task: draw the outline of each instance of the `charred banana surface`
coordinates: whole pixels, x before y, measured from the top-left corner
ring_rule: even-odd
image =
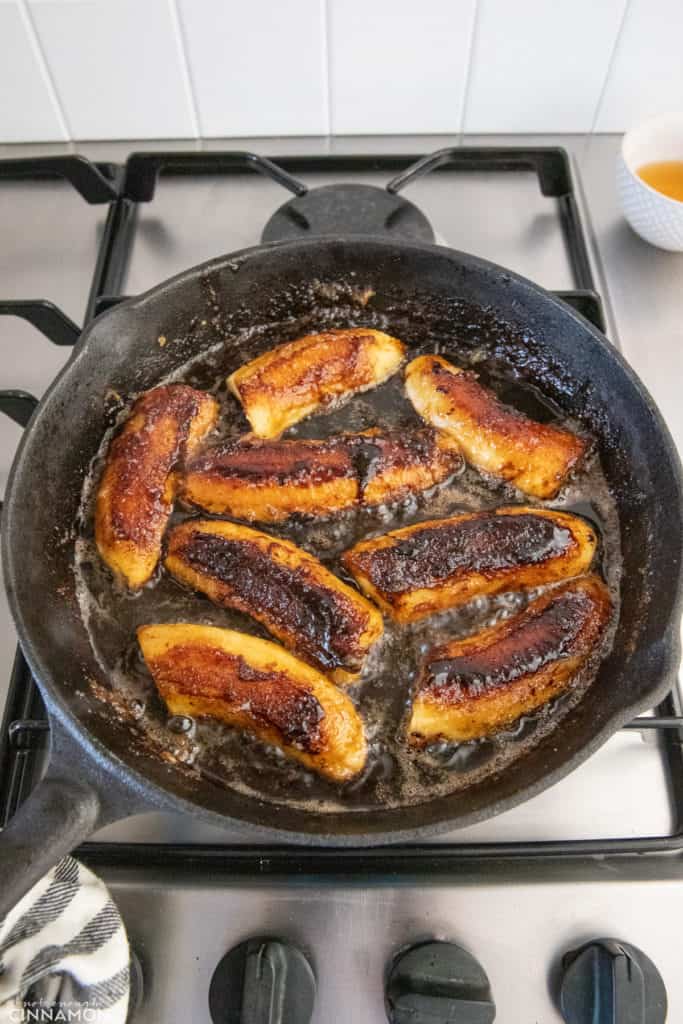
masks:
[[[588,442],[566,430],[547,424],[538,423],[499,401],[493,392],[479,384],[474,373],[460,369],[441,357],[427,355],[413,360],[406,368],[406,391],[417,412],[431,425],[448,433],[459,445],[467,461],[476,467],[512,483],[523,492],[542,499],[551,499],[555,497],[572,469],[588,450]]]
[[[297,513],[313,516],[325,516],[354,505],[358,501],[359,483],[348,446],[336,440],[263,440],[243,438],[211,448],[189,466],[181,489],[185,500],[208,511],[250,521],[267,522],[280,522]]]
[[[192,624],[144,625],[138,629],[138,638],[144,658],[160,694],[172,715],[215,717],[230,726],[248,731],[264,741],[278,746],[289,756],[334,781],[340,782],[355,776],[364,767],[367,751],[362,721],[348,697],[318,672],[274,643],[230,630]]]
[[[491,511],[467,513],[445,519],[422,522],[358,544],[345,553],[342,560],[363,591],[399,622],[415,621],[436,612],[464,604],[476,596],[497,594],[507,590],[527,589],[581,575],[590,568],[597,546],[596,532],[584,519],[564,512],[512,505]]]
[[[169,538],[166,566],[177,579],[207,595],[214,603],[244,612],[263,624],[270,632],[304,659],[330,674],[338,682],[352,681],[359,673],[366,655],[383,630],[382,617],[378,610],[354,589],[341,581],[312,556],[291,543],[250,528],[225,521],[191,520],[175,528]]]
[[[289,427],[323,407],[328,406],[354,394],[378,386],[396,372],[404,357],[404,346],[400,341],[380,331],[364,328],[351,328],[310,335],[280,345],[241,367],[228,378],[228,386],[240,401],[254,433],[259,437],[268,438],[276,437]]]
[[[392,502],[434,486],[459,470],[463,464],[462,456],[450,441],[429,427],[407,432],[371,430],[360,434],[342,435],[325,440],[294,439],[288,440],[265,440],[243,438],[208,449],[188,467],[182,486],[182,496],[188,502],[208,511],[250,521],[280,522],[297,513],[320,518],[357,505],[371,506]]]
[[[132,589],[138,589],[151,578],[160,556],[162,537],[171,511],[176,489],[176,469],[195,449],[215,423],[218,415],[218,405],[211,396],[181,384],[169,384],[146,392],[134,404],[129,418],[111,444],[97,494],[95,517],[95,538],[100,555],[109,567]]]
[[[396,430],[385,432],[375,429],[356,435],[346,435],[358,473],[361,505],[375,506],[396,501],[428,489],[442,482],[463,467],[463,460],[457,447],[445,436],[430,428],[402,431]]]
[[[408,730],[410,743],[418,746],[438,739],[459,742],[486,736],[537,709],[569,687],[574,676],[597,648],[611,616],[612,606],[607,588],[597,576],[588,576],[553,588],[530,604],[523,612],[475,635],[435,647],[427,655],[419,677]]]

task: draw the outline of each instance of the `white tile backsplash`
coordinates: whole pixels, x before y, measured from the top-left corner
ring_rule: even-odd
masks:
[[[10,142],[30,140],[41,141],[63,141],[68,137],[30,21],[24,8],[14,0],[0,0],[0,140]]]
[[[0,142],[51,140],[199,138],[261,136],[448,134],[621,131],[651,114],[683,107],[683,0],[575,0],[565,7],[543,0],[254,0],[0,0]]]
[[[197,133],[191,99],[184,72],[184,54],[169,0],[28,0],[29,8],[73,139],[92,139],[192,137]]]
[[[328,0],[331,129],[338,134],[387,133],[452,133],[460,130],[476,1],[474,0],[368,0]]]
[[[598,132],[621,132],[652,116],[662,113],[683,110],[683,0],[631,0],[619,39],[595,127]]]
[[[327,74],[325,46],[324,0],[290,0],[283,2],[259,0],[178,0],[180,19],[187,50],[202,137],[273,135],[319,135],[328,133]]]
[[[479,0],[464,130],[473,133],[508,132],[585,132],[590,131],[625,7],[626,0],[572,0],[571,4],[562,6],[549,0]]]

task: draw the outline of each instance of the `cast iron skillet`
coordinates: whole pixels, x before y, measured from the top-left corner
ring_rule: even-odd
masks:
[[[3,557],[7,590],[23,650],[41,689],[51,720],[51,763],[46,777],[0,837],[0,914],[14,903],[49,866],[97,827],[126,815],[153,809],[193,814],[210,825],[241,826],[265,839],[317,845],[376,845],[410,840],[467,825],[510,808],[557,781],[583,761],[629,719],[660,701],[672,686],[678,665],[683,501],[679,460],[669,434],[648,392],[603,336],[570,308],[535,285],[493,264],[442,247],[369,239],[320,237],[253,248],[197,267],[99,317],[84,332],[70,360],[39,405],[25,434],[14,464],[3,514]],[[560,730],[505,770],[456,795],[404,808],[325,814],[284,806],[276,810],[251,797],[195,779],[132,745],[129,728],[92,695],[84,680],[101,679],[74,596],[72,572],[74,525],[83,478],[111,420],[108,398],[113,390],[126,397],[155,385],[194,353],[250,324],[322,316],[337,324],[374,323],[381,314],[410,318],[418,336],[426,331],[446,339],[457,331],[470,331],[473,346],[485,337],[498,362],[521,374],[597,437],[604,471],[617,500],[622,530],[624,577],[621,617],[613,649],[584,699],[562,722]],[[510,324],[516,343],[496,338],[488,309]],[[480,310],[480,327],[462,318],[462,299]],[[361,300],[365,286],[376,293],[366,306]],[[162,347],[156,342],[160,334],[173,341]]]

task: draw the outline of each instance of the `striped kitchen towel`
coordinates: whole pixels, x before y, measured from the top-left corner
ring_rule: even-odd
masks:
[[[102,881],[76,860],[67,856],[39,882],[0,923],[0,1024],[19,1024],[30,1021],[67,1021],[92,1024],[125,1024],[128,1011],[130,980],[130,953],[125,929],[119,913]]]

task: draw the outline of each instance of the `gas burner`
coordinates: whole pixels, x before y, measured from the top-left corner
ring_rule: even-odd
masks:
[[[433,243],[435,239],[433,229],[425,216],[412,202],[379,187],[359,184],[334,184],[313,189],[286,202],[271,216],[262,233],[262,242],[272,242],[328,234],[387,235],[396,239]]]

